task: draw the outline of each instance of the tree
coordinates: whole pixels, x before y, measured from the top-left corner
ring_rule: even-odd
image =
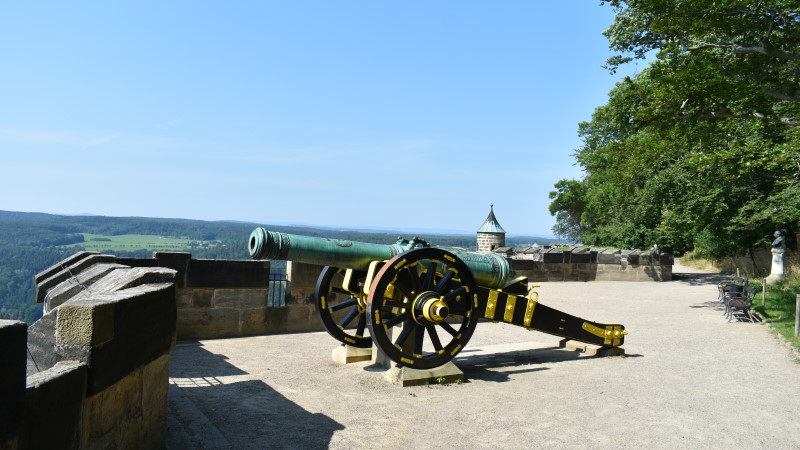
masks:
[[[614,49],[621,52],[606,63],[612,72],[622,63],[656,52],[654,61],[636,76],[623,79],[609,94],[608,103],[596,109],[591,120],[578,126],[584,145],[574,154],[587,175],[581,182],[561,180],[556,186],[570,186],[552,193],[551,215],[574,220],[573,205],[583,205],[579,223],[571,222],[572,227],[580,226],[582,240],[593,245],[647,248],[654,243],[678,254],[694,247],[712,258],[740,252],[765,242],[776,228],[795,233],[800,227],[800,127],[799,74],[800,16],[796,2],[692,1],[608,1],[616,10],[615,23],[605,33]]]
[[[550,214],[556,216],[556,224],[553,228],[553,232],[560,237],[575,241],[581,241],[586,228],[582,223],[581,217],[586,208],[584,199],[586,194],[584,184],[574,180],[562,180],[555,184],[556,191],[549,192],[549,198],[554,200],[549,207]]]
[[[800,126],[800,86],[798,82],[798,66],[800,62],[800,5],[797,1],[783,0],[750,1],[736,0],[696,0],[692,1],[670,0],[614,0],[607,2],[616,9],[615,23],[604,33],[609,40],[611,49],[622,52],[607,60],[607,67],[613,72],[620,65],[637,58],[645,58],[648,52],[657,51],[659,61],[669,62],[670,69],[663,81],[670,81],[670,95],[663,106],[679,115],[718,119],[729,118],[761,120],[791,126]]]

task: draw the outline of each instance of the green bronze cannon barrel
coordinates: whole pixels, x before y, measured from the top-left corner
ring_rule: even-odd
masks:
[[[338,239],[320,238],[269,231],[263,228],[257,228],[251,233],[248,243],[248,250],[253,259],[287,260],[304,263],[358,270],[367,270],[371,262],[388,260],[397,255],[418,246],[416,238],[410,241],[402,241],[389,245],[367,243]],[[454,252],[468,266],[478,284],[488,288],[501,288],[515,275],[506,259],[498,255],[472,253],[468,252]]]

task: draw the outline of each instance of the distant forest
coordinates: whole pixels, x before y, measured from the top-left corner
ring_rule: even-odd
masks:
[[[117,236],[130,234],[181,237],[199,241],[217,241],[223,244],[206,248],[187,248],[181,251],[191,251],[195,259],[248,259],[247,238],[255,227],[263,226],[269,230],[295,234],[389,244],[394,242],[400,233],[341,230],[296,226],[282,226],[226,221],[213,222],[183,219],[89,216],[67,216],[38,213],[0,211],[0,319],[14,319],[32,323],[42,315],[42,304],[36,303],[34,279],[36,274],[84,248],[79,246],[84,240],[83,233],[111,236]],[[475,250],[475,235],[427,235],[419,235],[435,246]],[[541,244],[551,243],[548,238],[534,237],[507,237],[507,246],[525,246],[537,242]],[[116,256],[139,257],[152,257],[152,250],[142,249],[130,251],[105,251]]]

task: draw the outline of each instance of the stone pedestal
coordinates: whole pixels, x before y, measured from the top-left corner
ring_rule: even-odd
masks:
[[[766,283],[771,285],[773,284],[777,284],[783,281],[784,277],[784,258],[785,250],[778,248],[772,248],[772,264],[771,271],[770,275],[766,279]]]
[[[356,362],[367,361],[371,360],[373,357],[373,348],[360,348],[342,344],[335,348],[332,353],[332,361],[337,364],[348,364]]]

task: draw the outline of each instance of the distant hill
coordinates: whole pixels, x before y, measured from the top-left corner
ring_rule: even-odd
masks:
[[[475,250],[476,236],[465,234],[442,234],[380,229],[367,229],[353,230],[330,227],[318,227],[302,225],[272,225],[235,221],[207,221],[173,218],[117,217],[90,215],[61,215],[41,213],[4,211],[0,210],[0,319],[17,319],[31,323],[41,316],[41,305],[35,302],[35,287],[32,280],[36,274],[72,254],[87,248],[121,256],[149,257],[153,250],[164,250],[154,246],[158,237],[181,238],[168,240],[171,251],[190,251],[195,258],[214,259],[249,259],[246,246],[249,235],[255,227],[262,226],[270,230],[296,234],[390,244],[400,235],[408,238],[418,236],[437,246]],[[553,238],[526,236],[508,236],[506,244],[510,246],[526,246],[536,243],[543,245],[555,242]],[[142,240],[141,235],[155,237]]]

